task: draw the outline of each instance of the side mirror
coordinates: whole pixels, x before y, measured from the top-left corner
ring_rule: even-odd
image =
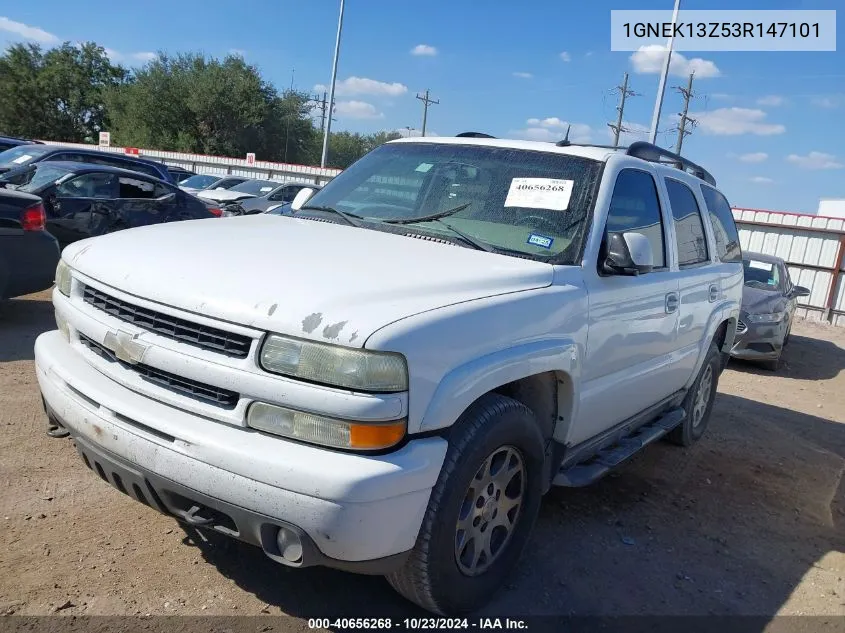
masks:
[[[176,197],[176,195],[173,191],[169,193],[164,195],[157,198],[155,199],[159,202],[166,203],[172,202]]]
[[[653,254],[649,240],[645,235],[635,232],[627,232],[623,233],[608,233],[606,237],[607,253],[603,268],[606,273],[616,275],[637,275],[651,272],[653,268]]]
[[[793,298],[810,296],[811,292],[808,288],[800,286],[794,286],[790,294]]]
[[[307,187],[300,190],[296,195],[293,200],[291,204],[291,209],[295,212],[300,210],[310,198],[315,191],[314,189]]]

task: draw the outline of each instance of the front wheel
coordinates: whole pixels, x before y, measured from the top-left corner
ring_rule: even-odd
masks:
[[[427,610],[444,615],[457,615],[472,612],[487,602],[503,583],[509,571],[515,566],[528,539],[540,507],[544,456],[544,440],[532,412],[516,400],[496,394],[487,394],[470,406],[450,431],[450,444],[438,481],[433,489],[416,544],[404,566],[389,576],[388,581],[399,593]]]
[[[687,394],[682,404],[686,414],[684,421],[667,435],[668,441],[681,446],[690,446],[701,438],[708,426],[717,389],[719,376],[721,372],[723,360],[718,346],[715,342],[710,345],[704,362],[696,379]]]

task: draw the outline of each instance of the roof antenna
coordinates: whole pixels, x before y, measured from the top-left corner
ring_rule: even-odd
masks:
[[[569,135],[571,127],[571,124],[568,124],[567,129],[565,136],[565,138],[557,143],[555,144],[558,146],[564,147],[565,146],[570,146]]]

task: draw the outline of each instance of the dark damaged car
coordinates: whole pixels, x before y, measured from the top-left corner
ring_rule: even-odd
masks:
[[[784,260],[778,257],[759,253],[743,252],[744,282],[742,309],[737,326],[735,343],[730,354],[735,358],[759,362],[766,368],[774,371],[779,368],[782,351],[788,342],[798,298],[811,295],[809,289],[794,285]]]
[[[0,179],[0,198],[21,192],[38,196],[43,201],[47,229],[63,247],[78,240],[134,227],[184,220],[219,217],[221,210],[195,197],[164,181],[135,172],[107,166],[68,162],[41,162],[9,172]]]

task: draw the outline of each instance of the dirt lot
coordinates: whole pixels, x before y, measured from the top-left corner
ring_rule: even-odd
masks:
[[[723,375],[709,433],[689,451],[658,443],[607,479],[587,489],[553,491],[546,499],[533,538],[519,570],[484,613],[492,615],[719,614],[808,614],[845,616],[845,375],[845,330],[797,322],[783,368],[776,375],[736,362]],[[185,533],[176,522],[120,494],[84,468],[70,441],[47,438],[33,367],[33,342],[38,333],[55,327],[46,292],[0,306],[0,523],[0,613],[89,615],[126,614],[236,615],[287,614],[299,617],[417,615],[421,614],[396,596],[382,578],[353,576],[325,569],[290,570],[272,563],[256,548],[215,538],[207,542]]]

